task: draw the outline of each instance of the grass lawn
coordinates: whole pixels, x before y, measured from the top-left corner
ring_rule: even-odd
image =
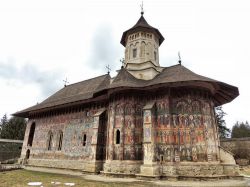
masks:
[[[14,170],[12,171],[0,172],[0,187],[27,187],[28,182],[42,182],[42,186],[45,187],[58,187],[63,186],[65,187],[64,183],[75,183],[75,187],[117,187],[144,186],[149,186],[151,185],[140,182],[121,182],[123,183],[115,182],[103,182],[87,180],[82,177],[78,176],[72,176],[60,174],[56,174],[40,172],[35,171],[23,170]],[[52,184],[51,182],[61,182],[61,184],[59,185]]]

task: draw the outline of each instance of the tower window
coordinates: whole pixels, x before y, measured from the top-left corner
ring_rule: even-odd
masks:
[[[118,129],[116,132],[116,144],[120,144],[120,131]]]
[[[155,62],[157,59],[157,54],[155,50],[154,52],[154,56]]]
[[[136,58],[137,54],[137,49],[135,49],[137,48],[133,49],[133,58]]]

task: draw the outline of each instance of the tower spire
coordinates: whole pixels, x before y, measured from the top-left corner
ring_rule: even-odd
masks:
[[[143,6],[143,0],[141,6],[140,4],[141,10],[141,15],[142,17],[144,13]]]

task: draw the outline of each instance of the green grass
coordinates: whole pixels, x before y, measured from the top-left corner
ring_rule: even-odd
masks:
[[[58,187],[63,186],[65,187],[64,183],[69,182],[75,183],[75,187],[117,187],[144,186],[149,186],[151,185],[145,183],[139,182],[103,182],[87,180],[82,177],[78,176],[74,176],[59,174],[47,173],[34,171],[24,170],[14,170],[12,171],[0,172],[0,187],[28,187],[27,183],[30,182],[42,182],[42,186],[45,187]],[[61,184],[59,185],[51,184],[52,180],[54,182],[61,182]]]

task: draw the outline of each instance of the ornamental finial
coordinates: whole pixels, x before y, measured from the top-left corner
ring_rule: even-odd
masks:
[[[179,61],[178,61],[181,66],[182,61],[181,60],[180,50],[178,53]]]
[[[144,13],[143,6],[143,0],[141,6],[140,4],[141,10],[141,15],[142,17]]]

